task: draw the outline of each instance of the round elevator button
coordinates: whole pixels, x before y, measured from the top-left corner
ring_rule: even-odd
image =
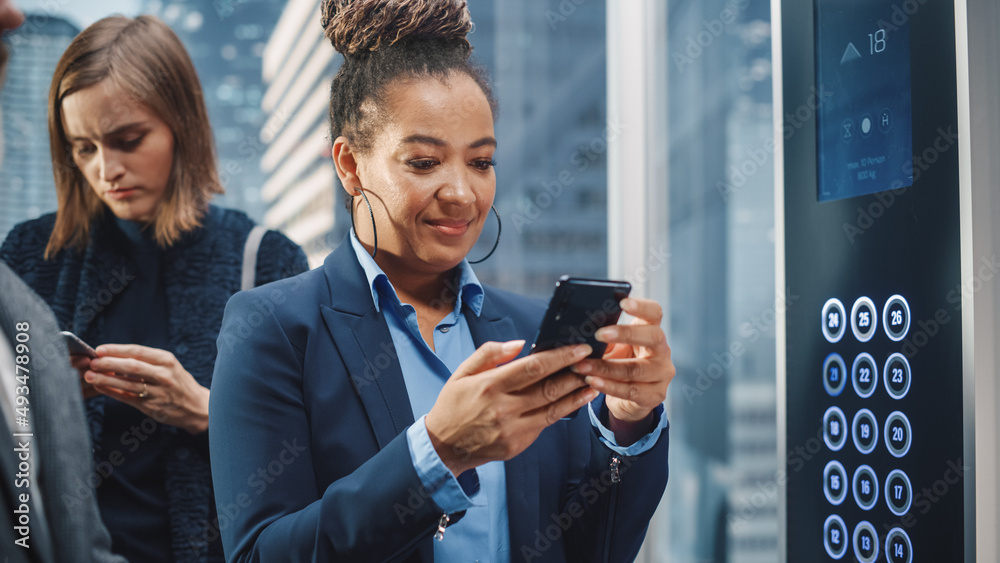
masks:
[[[897,294],[889,298],[883,309],[882,317],[884,330],[889,338],[894,341],[900,341],[907,335],[910,324],[910,311],[908,303],[902,296]]]
[[[831,298],[823,305],[821,322],[823,334],[828,341],[832,343],[838,342],[843,336],[846,328],[845,309],[841,301],[835,298]]]
[[[867,465],[862,465],[855,471],[852,482],[852,487],[855,500],[860,508],[864,510],[871,510],[875,505],[878,499],[878,481],[873,469]]]
[[[836,515],[830,515],[824,523],[824,545],[829,556],[835,559],[841,559],[846,553],[848,542],[847,536],[848,536],[847,528],[842,518]]]
[[[844,388],[847,380],[847,375],[845,363],[842,357],[836,353],[830,353],[824,361],[823,370],[823,382],[824,388],[829,395],[835,397],[840,395]]]
[[[876,332],[877,326],[877,314],[875,305],[869,297],[860,297],[855,302],[852,308],[851,315],[851,325],[852,331],[856,339],[861,342],[866,342],[870,340]]]

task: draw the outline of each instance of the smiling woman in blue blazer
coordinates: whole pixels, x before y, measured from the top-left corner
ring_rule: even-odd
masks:
[[[351,199],[356,227],[319,269],[234,296],[226,308],[210,402],[210,441],[220,532],[228,561],[628,561],[635,557],[667,481],[667,421],[661,405],[674,373],[657,303],[627,298],[621,306],[637,319],[632,325],[603,328],[598,337],[612,345],[602,360],[585,360],[589,347],[572,347],[526,356],[525,339],[535,332],[544,310],[539,303],[479,283],[466,258],[490,215],[496,184],[493,166],[495,104],[483,72],[472,61],[466,36],[471,24],[464,0],[327,0],[322,4],[325,33],[346,59],[333,83],[330,109],[334,159],[339,179]],[[579,417],[561,419],[590,402]]]

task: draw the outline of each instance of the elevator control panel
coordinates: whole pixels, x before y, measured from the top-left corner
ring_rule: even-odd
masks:
[[[944,0],[781,0],[782,115],[795,114],[810,96],[819,100],[813,120],[785,140],[783,210],[784,288],[802,297],[785,315],[782,445],[787,456],[782,540],[786,561],[846,561],[900,563],[965,560],[964,421],[960,241],[954,4]]]
[[[825,301],[820,312],[817,330],[830,350],[817,373],[830,405],[823,413],[822,428],[823,442],[830,455],[822,470],[822,492],[829,514],[823,521],[823,548],[831,559],[841,559],[850,553],[857,561],[872,563],[884,553],[884,562],[912,562],[913,544],[906,527],[893,525],[893,517],[906,516],[913,507],[914,491],[909,475],[921,462],[908,456],[914,437],[907,411],[911,403],[906,398],[911,388],[912,370],[907,356],[897,351],[910,332],[912,313],[904,295],[892,294],[879,304],[866,294],[847,301],[834,297]],[[864,515],[858,519],[844,520],[860,510]]]

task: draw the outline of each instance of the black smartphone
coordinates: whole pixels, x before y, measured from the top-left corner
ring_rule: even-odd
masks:
[[[575,344],[589,344],[593,350],[589,358],[602,358],[608,344],[596,340],[594,336],[597,330],[605,326],[617,324],[621,314],[619,303],[630,294],[631,286],[628,282],[610,280],[579,278],[563,276],[557,281],[554,292],[531,349],[532,353]]]
[[[80,355],[87,356],[91,358],[97,358],[97,354],[95,350],[76,335],[74,333],[67,331],[62,331],[59,333],[63,336],[69,350],[69,355]]]

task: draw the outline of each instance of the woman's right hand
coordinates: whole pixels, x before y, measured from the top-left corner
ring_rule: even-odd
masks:
[[[100,394],[93,385],[87,382],[84,377],[85,373],[89,370],[91,358],[83,355],[70,355],[71,366],[78,371],[82,393],[85,400]]]
[[[495,460],[510,460],[530,446],[544,429],[593,400],[599,393],[585,384],[582,377],[565,369],[587,357],[592,352],[588,345],[569,346],[530,355],[513,361],[525,344],[523,340],[502,343],[490,342],[483,345],[459,367],[446,383],[425,420],[428,433],[438,455],[454,475]]]

